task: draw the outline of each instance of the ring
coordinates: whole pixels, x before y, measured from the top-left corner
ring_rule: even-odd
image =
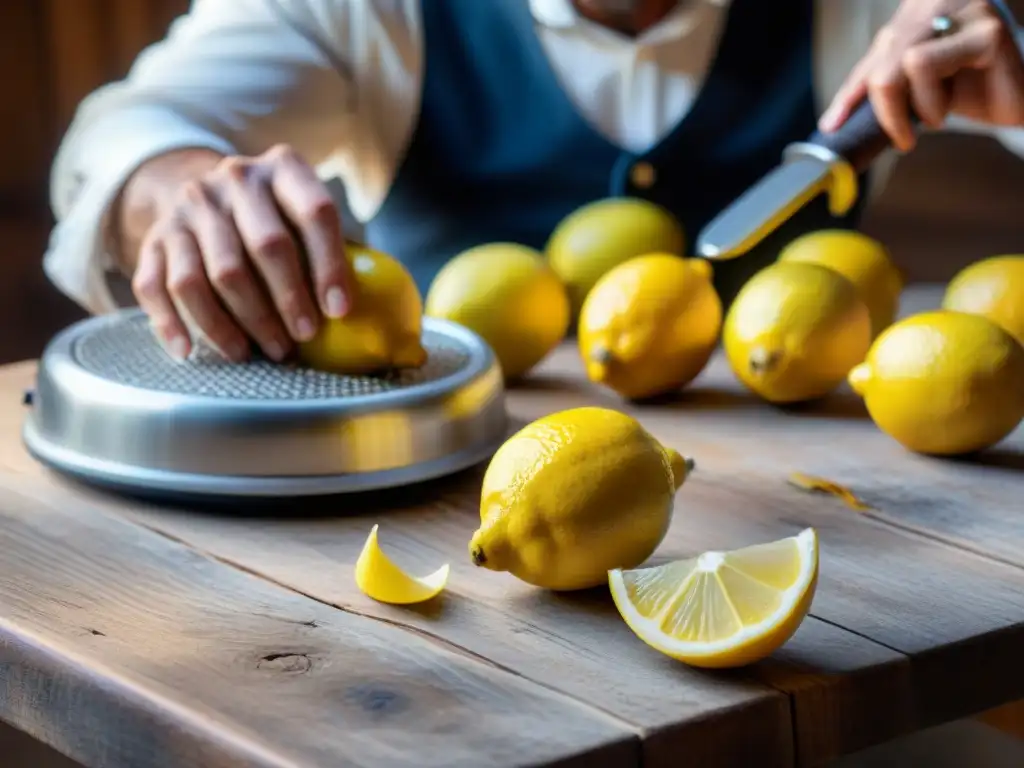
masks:
[[[933,37],[938,38],[948,37],[958,31],[958,24],[956,20],[948,15],[939,15],[932,18],[931,26]]]

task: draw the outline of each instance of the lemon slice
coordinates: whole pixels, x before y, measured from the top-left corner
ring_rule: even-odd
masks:
[[[815,530],[808,528],[796,536],[728,552],[707,552],[697,557],[648,568],[609,571],[609,583],[613,599],[624,620],[640,639],[664,654],[694,666],[716,668],[743,666],[767,657],[788,640],[806,616],[815,592],[818,570],[818,542]]]
[[[426,577],[414,577],[409,575],[391,561],[381,549],[378,542],[378,526],[374,524],[355,566],[355,578],[357,586],[364,594],[380,602],[392,604],[412,604],[426,601],[438,595],[444,588],[448,578],[450,567],[447,563]]]

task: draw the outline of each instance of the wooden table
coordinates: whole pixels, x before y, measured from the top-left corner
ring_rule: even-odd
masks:
[[[652,652],[629,632],[603,590],[568,596],[549,594],[470,565],[465,545],[476,523],[477,470],[423,487],[270,516],[239,508],[233,516],[144,506],[74,486],[39,468],[19,446],[20,394],[34,376],[31,362],[0,369],[0,389],[9,405],[0,420],[0,717],[88,766],[259,767],[561,765],[586,766],[804,766],[1024,697],[1024,429],[974,464],[912,456],[872,427],[857,399],[842,391],[819,405],[781,412],[744,394],[718,359],[693,387],[673,400],[632,408],[657,437],[697,458],[699,470],[679,495],[675,522],[657,557],[672,558],[770,540],[814,525],[822,538],[821,578],[810,618],[774,658],[744,670],[713,674],[688,668]],[[383,546],[414,572],[453,562],[448,592],[429,608],[406,609],[376,604],[355,589],[351,568],[370,527],[379,521]],[[585,402],[626,408],[616,397],[584,383],[573,348],[555,353],[528,383],[510,393],[510,411],[521,422]],[[836,498],[800,491],[786,482],[793,470],[822,476],[853,488],[873,509],[858,513]],[[936,293],[915,291],[908,304],[935,303]]]

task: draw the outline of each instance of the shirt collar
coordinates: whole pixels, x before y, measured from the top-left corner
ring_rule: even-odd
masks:
[[[692,25],[695,8],[702,5],[709,5],[719,7],[727,7],[732,0],[688,0],[683,2],[656,25],[644,33],[643,37],[654,36],[660,39],[682,36]],[[535,21],[544,26],[556,28],[566,28],[592,23],[580,15],[570,0],[529,0],[530,9]]]

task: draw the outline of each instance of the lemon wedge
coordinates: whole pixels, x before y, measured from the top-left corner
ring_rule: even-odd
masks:
[[[809,528],[793,537],[728,552],[707,552],[695,558],[671,562],[660,566],[630,570],[610,570],[609,583],[613,599],[622,617],[637,636],[656,650],[693,666],[712,668],[735,667],[753,663],[770,655],[790,638],[807,614],[815,591],[818,572],[818,542],[816,532]]]
[[[355,578],[357,586],[364,594],[380,602],[392,604],[412,604],[427,601],[440,593],[446,585],[450,568],[449,564],[445,564],[429,575],[422,577],[413,577],[394,564],[381,549],[378,542],[378,526],[374,524],[355,566]]]

